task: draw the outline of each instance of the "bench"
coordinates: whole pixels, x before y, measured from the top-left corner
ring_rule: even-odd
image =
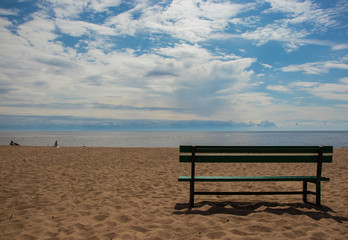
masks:
[[[303,202],[307,204],[307,194],[314,194],[316,197],[316,205],[321,206],[321,182],[331,180],[326,177],[322,177],[322,163],[327,163],[332,162],[333,146],[241,146],[191,146],[185,145],[180,147],[180,151],[179,162],[191,163],[191,176],[179,176],[178,181],[183,182],[190,182],[190,195],[189,206],[194,208],[194,195],[272,195],[295,194],[302,195]],[[316,175],[310,176],[196,176],[196,163],[286,163],[316,163]],[[246,181],[298,181],[303,182],[302,191],[262,192],[195,192],[195,182],[244,182]],[[316,184],[316,192],[307,190],[307,182]]]

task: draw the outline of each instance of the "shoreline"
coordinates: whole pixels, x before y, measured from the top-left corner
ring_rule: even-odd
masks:
[[[237,132],[233,131],[227,132],[216,132],[212,131],[206,132],[198,131],[200,132],[101,132],[97,133],[89,132],[77,132],[73,133],[61,132],[54,133],[42,132],[18,132],[11,134],[0,135],[0,145],[8,145],[12,141],[16,142],[24,146],[53,146],[57,140],[60,146],[83,147],[81,146],[94,147],[148,147],[175,148],[181,145],[218,145],[241,146],[275,146],[280,145],[287,146],[319,146],[321,145],[348,148],[348,131],[323,131],[301,132],[292,131],[282,132],[274,132],[270,131],[258,132]]]
[[[61,148],[92,148],[101,149],[105,148],[108,149],[113,148],[113,149],[117,148],[124,149],[130,148],[143,149],[179,149],[180,145],[179,145],[176,147],[159,147],[153,146],[155,147],[148,146],[144,147],[132,146],[69,146],[59,145],[58,149]],[[10,145],[0,145],[0,149],[2,147],[13,147],[13,148],[17,147],[21,147],[40,148],[58,148],[52,145],[43,146],[27,145],[12,146]],[[345,150],[346,148],[348,151],[348,147],[332,147],[335,149],[341,149]],[[280,146],[297,146],[295,145],[279,145]],[[258,145],[261,146],[269,146],[267,145]],[[307,145],[310,146],[315,146],[313,145]],[[184,145],[188,145],[190,144],[186,144]],[[278,146],[278,145],[274,145],[274,146]],[[215,145],[210,145],[213,146]],[[240,145],[235,145],[238,146]]]

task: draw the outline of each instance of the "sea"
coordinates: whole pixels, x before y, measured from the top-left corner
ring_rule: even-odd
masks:
[[[348,131],[191,131],[184,131],[180,132],[174,131],[170,131],[166,132],[162,131],[144,131],[136,132],[126,131],[128,132],[116,131],[111,132],[73,131],[52,132],[46,131],[12,131],[8,132],[0,132],[0,145],[9,145],[11,140],[24,146],[53,146],[56,140],[60,146],[77,147],[156,147],[164,148],[163,147],[177,148],[181,145],[212,145],[257,146],[294,146],[298,145],[303,146],[323,146],[328,145],[337,148],[348,148]]]

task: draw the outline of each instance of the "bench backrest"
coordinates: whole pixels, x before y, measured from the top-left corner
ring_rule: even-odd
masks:
[[[180,153],[185,153],[180,156],[180,162],[189,162],[196,161],[194,162],[219,163],[219,162],[232,163],[251,162],[278,163],[284,162],[291,163],[309,163],[328,162],[332,162],[333,146],[193,146],[185,145],[180,147]]]

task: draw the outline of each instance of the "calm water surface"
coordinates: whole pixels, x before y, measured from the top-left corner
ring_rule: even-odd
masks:
[[[193,145],[265,145],[331,145],[337,148],[348,147],[348,131],[277,131],[231,132],[76,132],[72,131],[66,132],[0,132],[0,145],[9,145],[10,141],[12,140],[22,145],[33,146],[53,146],[56,139],[60,146],[75,146],[98,147],[177,147],[184,144]]]

